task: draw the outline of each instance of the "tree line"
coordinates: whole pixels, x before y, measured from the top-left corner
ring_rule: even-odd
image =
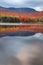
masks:
[[[23,18],[23,20],[19,20],[21,19],[16,17],[15,18],[11,17],[0,17],[0,22],[7,23],[22,23],[20,22],[25,23],[23,22],[28,23],[35,23],[39,22],[43,23],[43,17],[41,17],[41,18],[36,20],[29,18],[25,21]]]

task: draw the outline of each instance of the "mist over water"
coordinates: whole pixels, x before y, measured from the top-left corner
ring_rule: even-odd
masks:
[[[35,35],[29,36],[25,37],[27,36],[23,37],[25,36],[21,37],[23,36],[9,36],[1,37],[0,40],[0,65],[43,65],[43,34],[41,33],[36,33]],[[40,61],[37,62],[36,63],[36,59]],[[41,59],[42,60],[40,60],[40,59]]]

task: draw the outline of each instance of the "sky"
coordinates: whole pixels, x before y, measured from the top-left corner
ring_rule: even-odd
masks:
[[[11,7],[20,8],[24,8],[24,7],[36,9],[38,11],[42,11],[43,9],[43,0],[0,0],[0,6],[7,7]]]

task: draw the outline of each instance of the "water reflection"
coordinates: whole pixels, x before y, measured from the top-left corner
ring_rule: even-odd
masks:
[[[24,37],[17,36],[19,37],[15,36],[10,36],[12,37],[8,36],[0,38],[0,65],[43,65],[43,34],[42,34],[38,36],[37,35]]]

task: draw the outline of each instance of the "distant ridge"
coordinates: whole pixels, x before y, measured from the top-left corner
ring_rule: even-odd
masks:
[[[0,7],[0,18],[2,16],[3,17],[4,16],[15,17],[15,16],[21,18],[19,19],[23,19],[27,20],[29,18],[33,19],[37,19],[43,17],[43,11],[37,11],[31,8],[10,8]],[[30,10],[31,10],[31,11],[30,12]]]
[[[36,12],[36,10],[31,8],[15,8],[11,7],[9,8],[1,7],[0,5],[0,10],[11,11],[12,12],[23,13],[31,13]]]

